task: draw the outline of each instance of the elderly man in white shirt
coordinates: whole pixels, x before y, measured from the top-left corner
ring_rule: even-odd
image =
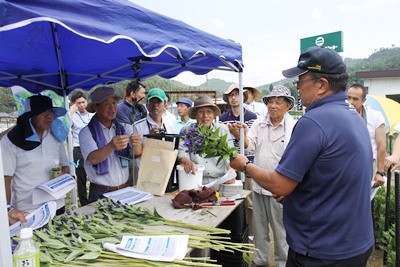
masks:
[[[245,132],[244,147],[245,145],[245,152],[254,151],[254,164],[266,170],[274,170],[277,166],[290,139],[295,122],[288,112],[294,105],[294,98],[288,88],[284,86],[278,85],[273,88],[271,94],[263,97],[263,101],[268,107],[268,114],[257,119],[249,130]],[[254,239],[257,250],[255,260],[248,266],[253,267],[258,267],[269,266],[269,252],[271,241],[269,230],[271,226],[274,238],[275,266],[282,267],[286,266],[288,247],[286,240],[286,232],[283,223],[282,205],[273,198],[271,192],[264,189],[256,182],[252,179],[252,191],[254,226]],[[240,123],[236,123],[235,128],[247,127]]]

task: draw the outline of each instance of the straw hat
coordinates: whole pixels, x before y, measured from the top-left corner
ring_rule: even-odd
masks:
[[[252,92],[254,96],[254,100],[256,101],[260,99],[261,95],[261,93],[257,88],[248,86],[245,86],[242,88],[248,90]]]
[[[221,113],[221,112],[217,105],[215,105],[211,98],[207,96],[199,96],[194,102],[194,106],[189,109],[189,113],[188,114],[190,118],[195,119],[195,114],[194,114],[198,108],[203,107],[210,107],[214,110],[215,114],[215,116],[219,116]]]
[[[223,94],[223,100],[227,103],[229,104],[229,99],[228,95],[234,90],[236,89],[239,90],[239,85],[234,83],[235,84],[231,84],[227,91],[226,90]],[[244,98],[243,102],[246,102],[248,98],[248,92],[247,90],[243,90],[243,94]]]

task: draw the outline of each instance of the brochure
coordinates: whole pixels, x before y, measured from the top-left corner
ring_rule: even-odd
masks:
[[[39,185],[33,190],[32,201],[34,205],[42,203],[49,201],[60,199],[65,197],[67,193],[76,187],[76,181],[70,174],[64,174],[56,178],[48,181]]]
[[[213,187],[218,189],[218,185],[222,184],[228,181],[234,179],[232,178],[236,177],[236,171],[234,169],[230,169],[225,175],[218,179],[205,185],[207,188]]]
[[[24,225],[19,221],[9,227],[11,237],[15,235],[20,232],[21,229],[24,228],[30,227],[34,230],[39,228],[47,224],[49,220],[53,218],[55,216],[57,208],[57,204],[55,201],[51,201],[46,203],[36,210],[25,217],[26,219],[26,224]]]
[[[187,235],[172,235],[168,236],[123,236],[121,243],[116,245],[108,243],[103,244],[105,248],[122,255],[128,257],[144,259],[155,261],[171,262],[174,260],[178,259],[182,260],[185,256],[187,251],[189,236]]]
[[[375,188],[373,188],[375,182],[373,180],[371,183],[371,191],[370,200],[372,201],[374,198],[377,192],[381,187],[382,186],[379,186]],[[383,178],[384,180],[384,184],[382,185],[386,186],[387,178],[385,175]]]
[[[103,194],[104,197],[110,198],[116,201],[120,201],[122,203],[129,205],[134,205],[134,204],[142,202],[148,199],[150,199],[154,197],[154,195],[148,192],[143,191],[132,187],[127,187],[122,189],[110,192]]]

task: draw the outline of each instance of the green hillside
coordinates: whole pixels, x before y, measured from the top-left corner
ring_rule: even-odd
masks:
[[[349,76],[349,85],[355,82],[363,83],[363,80],[357,80],[355,77],[355,73],[359,71],[370,71],[393,70],[400,69],[400,47],[393,47],[391,48],[382,48],[378,49],[371,55],[367,58],[363,59],[344,58]],[[171,91],[193,91],[210,90],[217,91],[219,97],[221,97],[223,92],[227,89],[232,82],[219,79],[210,79],[206,82],[196,87],[187,85],[177,81],[164,79],[157,76],[146,79],[145,83],[148,89],[157,87],[165,90],[166,92]],[[0,112],[11,112],[17,109],[16,108],[10,89],[0,87]],[[281,84],[286,86],[291,90],[293,95],[297,97],[297,91],[292,83],[292,79],[282,79],[269,84],[259,85],[257,88],[261,91],[263,95],[269,94],[270,90],[274,85]],[[123,89],[128,81],[126,80],[112,85],[116,90],[118,94],[123,95]]]

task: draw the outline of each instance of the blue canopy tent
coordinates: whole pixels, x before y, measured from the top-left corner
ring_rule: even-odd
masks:
[[[179,21],[148,10],[126,0],[51,0],[37,0],[33,1],[15,0],[0,0],[0,86],[7,87],[19,85],[34,93],[49,89],[64,97],[67,107],[67,95],[77,88],[89,90],[97,84],[134,78],[135,72],[141,80],[156,75],[166,78],[172,78],[184,71],[190,71],[196,74],[205,74],[213,70],[233,71],[238,73],[240,87],[242,91],[242,50],[241,45],[233,41],[220,38],[197,29]],[[0,252],[0,266],[11,266],[10,251],[7,242],[3,242]],[[5,197],[0,197],[0,225],[4,226],[8,223],[5,211]],[[8,240],[8,227],[1,227],[0,240]],[[68,137],[69,155],[72,159],[72,140]],[[0,152],[0,177],[4,176]],[[0,193],[4,194],[4,183],[0,181]],[[141,68],[138,73],[133,70],[132,66]]]
[[[73,1],[67,0],[58,0],[52,1],[42,0],[28,1],[0,0],[0,13],[0,86],[8,87],[12,85],[19,85],[34,93],[38,93],[46,89],[54,90],[60,95],[68,94],[76,88],[90,89],[97,84],[132,78],[134,73],[131,67],[132,62],[141,62],[140,75],[141,81],[155,74],[165,78],[172,78],[184,71],[190,71],[196,74],[205,74],[214,69],[240,72],[242,68],[242,52],[241,45],[233,41],[220,38],[192,27],[182,22],[145,9],[129,1],[123,0],[110,1],[104,0]]]

